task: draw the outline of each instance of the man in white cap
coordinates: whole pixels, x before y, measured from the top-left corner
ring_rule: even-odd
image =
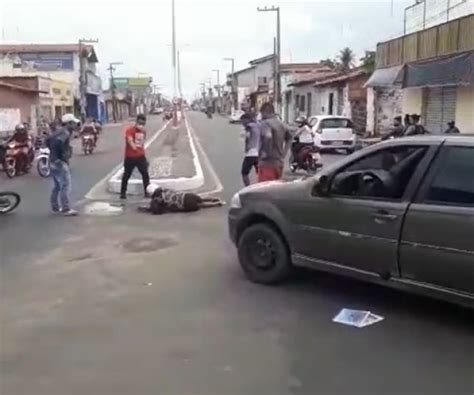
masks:
[[[71,174],[69,168],[69,161],[72,150],[70,144],[70,137],[77,127],[80,121],[72,114],[69,113],[62,116],[62,127],[58,129],[55,133],[48,138],[47,145],[50,150],[51,174],[54,184],[50,199],[51,207],[53,213],[61,213],[66,216],[74,216],[78,214],[75,210],[71,209],[70,204],[71,182]]]

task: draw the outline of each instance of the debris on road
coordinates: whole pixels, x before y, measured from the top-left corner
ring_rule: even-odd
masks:
[[[343,308],[333,319],[333,323],[334,322],[359,328],[363,328],[381,321],[385,318],[374,314],[369,311],[355,310]]]
[[[105,216],[110,216],[122,214],[123,211],[123,207],[117,206],[107,202],[93,202],[84,207],[84,212],[86,215]]]

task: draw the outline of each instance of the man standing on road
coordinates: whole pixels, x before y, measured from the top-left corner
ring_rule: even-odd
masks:
[[[70,138],[80,121],[74,115],[69,113],[64,115],[61,120],[63,126],[53,133],[47,140],[47,145],[50,150],[50,160],[51,174],[54,184],[50,198],[51,208],[54,213],[61,213],[66,216],[74,216],[78,214],[75,210],[71,209],[70,205],[71,183],[71,175],[69,167],[69,161],[72,151],[70,144]]]
[[[146,122],[146,116],[143,114],[138,114],[135,125],[128,128],[125,132],[125,147],[124,170],[121,186],[121,190],[120,199],[126,199],[127,188],[129,179],[135,167],[137,167],[142,177],[145,198],[147,195],[146,189],[149,184],[148,162],[145,155],[145,148],[144,146],[146,138],[146,132],[145,128]]]
[[[291,128],[278,119],[275,113],[274,106],[270,103],[264,103],[261,108],[262,120],[260,124],[261,133],[260,136],[260,144],[258,168],[258,178],[259,182],[271,181],[280,179],[283,173],[284,161],[291,147],[293,135],[296,131]]]
[[[258,175],[258,156],[259,152],[260,130],[259,124],[256,121],[253,113],[244,113],[241,118],[244,130],[243,131],[245,139],[245,156],[243,162],[242,161],[241,173],[244,185],[246,186],[250,185],[250,181],[249,174],[254,167]]]

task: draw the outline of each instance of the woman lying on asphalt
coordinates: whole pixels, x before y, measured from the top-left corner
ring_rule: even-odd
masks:
[[[218,198],[204,198],[197,194],[193,193],[183,193],[159,187],[155,185],[150,185],[147,190],[151,195],[151,201],[149,206],[140,206],[138,211],[151,213],[155,215],[163,214],[167,212],[192,212],[200,210],[202,208],[207,208],[223,206],[224,202]]]

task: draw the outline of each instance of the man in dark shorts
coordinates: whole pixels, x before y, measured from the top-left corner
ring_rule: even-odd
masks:
[[[149,212],[155,215],[163,214],[169,212],[192,212],[200,210],[202,208],[207,208],[223,206],[224,202],[217,198],[204,198],[194,193],[182,193],[169,189],[158,187],[152,192],[150,206],[143,206],[139,207],[139,211],[145,212]]]
[[[258,158],[260,135],[260,129],[253,113],[246,113],[242,115],[241,120],[244,128],[245,146],[245,156],[242,164],[241,173],[243,182],[245,186],[251,185],[249,175],[253,167],[258,175]]]

